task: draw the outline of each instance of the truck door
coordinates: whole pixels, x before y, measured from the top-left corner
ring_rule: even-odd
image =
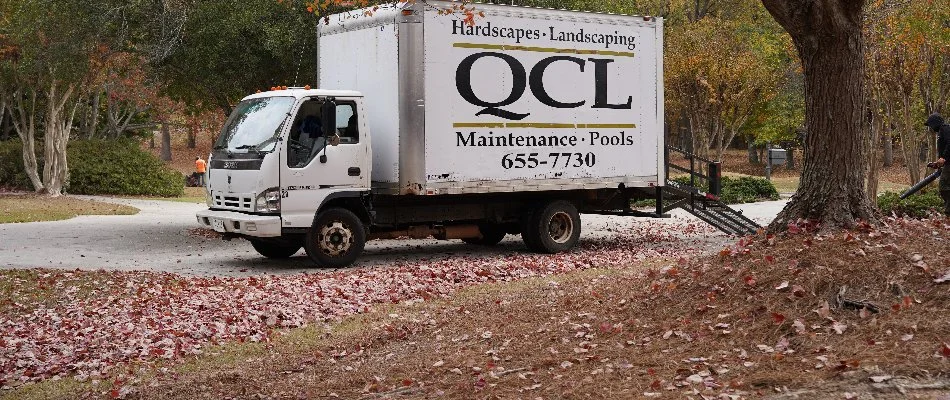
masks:
[[[282,194],[281,211],[284,227],[309,227],[312,223],[317,209],[328,195],[335,192],[368,190],[370,181],[369,152],[368,142],[355,99],[335,98],[335,118],[331,122],[322,113],[324,100],[320,98],[308,98],[300,104],[281,154],[281,189]],[[334,124],[334,136],[326,136],[324,126],[328,122]]]

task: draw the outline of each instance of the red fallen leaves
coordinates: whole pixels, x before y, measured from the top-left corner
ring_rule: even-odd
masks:
[[[752,275],[748,275],[743,278],[743,279],[745,283],[749,286],[755,286],[755,285],[757,282],[753,276]]]
[[[946,358],[950,358],[950,347],[947,343],[943,343],[939,351],[940,355]]]
[[[267,342],[275,330],[301,326],[363,312],[375,304],[445,296],[463,287],[486,282],[503,282],[592,268],[628,265],[642,259],[693,254],[703,248],[696,243],[711,232],[702,227],[678,223],[675,229],[656,229],[656,222],[634,224],[613,237],[585,242],[572,253],[553,255],[528,255],[520,253],[488,257],[461,256],[414,262],[401,262],[387,267],[359,268],[326,273],[238,278],[190,277],[164,273],[134,272],[50,272],[42,283],[58,294],[58,302],[15,305],[0,317],[0,387],[23,381],[36,381],[53,377],[101,378],[117,371],[119,365],[132,361],[147,362],[199,354],[209,345],[230,342]],[[13,288],[9,297],[19,299],[18,287],[29,286],[22,276],[0,275],[0,285]],[[622,325],[610,326],[612,333],[622,329]],[[98,280],[95,285],[81,285],[91,279]]]
[[[772,312],[771,315],[772,318],[774,323],[778,325],[782,324],[786,319],[784,315],[780,313]]]

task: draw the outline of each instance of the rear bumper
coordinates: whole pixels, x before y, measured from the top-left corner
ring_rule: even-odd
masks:
[[[226,233],[250,236],[255,237],[281,237],[281,218],[278,216],[267,216],[253,215],[229,211],[202,210],[195,214],[199,224],[207,228],[212,229],[220,233]]]

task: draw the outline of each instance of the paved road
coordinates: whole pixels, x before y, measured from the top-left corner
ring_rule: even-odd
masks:
[[[129,205],[141,209],[139,214],[131,216],[82,216],[64,221],[15,224],[0,224],[0,268],[32,268],[36,267],[77,269],[148,270],[194,275],[240,276],[266,273],[273,274],[315,272],[303,251],[288,260],[270,260],[260,257],[245,240],[227,242],[217,239],[206,239],[189,236],[187,230],[198,227],[194,213],[206,206],[199,204],[161,201],[95,198],[100,200]],[[470,246],[458,241],[443,242],[431,240],[378,241],[370,242],[360,262],[361,266],[387,265],[402,260],[408,261],[465,255],[470,256],[496,256],[525,251],[519,237],[510,236],[498,246],[490,248]],[[659,224],[673,230],[677,224],[692,217],[677,210],[673,220],[663,220],[583,215],[583,238],[609,237],[634,224]],[[785,201],[739,205],[745,214],[761,223],[769,222],[784,207]],[[729,240],[725,235],[714,235],[707,240],[717,241]]]

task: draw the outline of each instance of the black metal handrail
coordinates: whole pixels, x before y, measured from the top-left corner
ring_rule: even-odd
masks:
[[[668,180],[670,169],[688,174],[690,177],[690,187],[697,188],[697,180],[707,182],[709,189],[709,193],[717,197],[721,195],[721,163],[710,160],[696,155],[682,149],[671,146],[666,146],[665,156],[666,158],[666,175]],[[689,168],[681,167],[670,162],[670,154],[671,152],[680,154],[689,160],[690,165]],[[708,174],[703,174],[696,170],[696,162],[706,163]]]

